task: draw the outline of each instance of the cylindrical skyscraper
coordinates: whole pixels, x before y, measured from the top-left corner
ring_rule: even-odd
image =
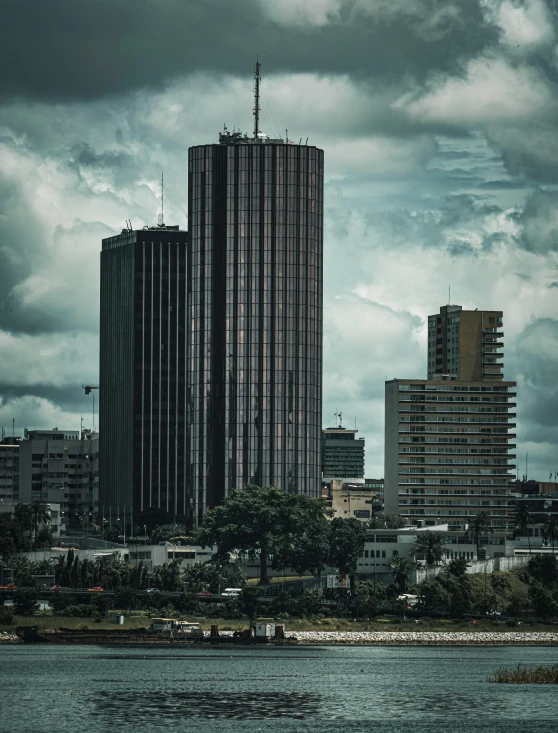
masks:
[[[237,132],[220,134],[219,143],[192,147],[189,151],[189,232],[187,381],[188,397],[187,424],[187,482],[191,492],[194,524],[201,521],[205,509],[221,502],[233,488],[243,488],[247,483],[274,485],[286,491],[319,496],[321,475],[320,454],[322,371],[323,195],[324,154],[321,149],[259,135],[256,123],[256,135],[251,139]]]

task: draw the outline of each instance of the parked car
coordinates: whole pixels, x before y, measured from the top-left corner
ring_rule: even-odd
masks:
[[[225,588],[225,589],[221,595],[224,597],[238,597],[242,590],[241,588]]]
[[[96,592],[100,593],[104,592],[104,589],[102,587],[98,586],[97,587],[87,588],[88,592]]]
[[[62,591],[63,589],[64,588],[60,585],[54,585],[48,590],[53,591]]]
[[[198,596],[207,597],[211,597],[213,594],[209,591],[201,591],[196,594]]]
[[[6,585],[0,586],[0,590],[16,590],[17,588],[18,587],[14,584],[8,584]]]
[[[160,589],[153,587],[151,588],[147,588],[146,591],[148,593],[159,593],[161,592]]]

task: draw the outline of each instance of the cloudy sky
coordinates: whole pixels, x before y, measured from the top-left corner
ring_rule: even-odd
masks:
[[[92,400],[84,396],[80,384],[98,379],[99,255],[101,238],[120,231],[128,217],[136,228],[157,222],[160,170],[165,172],[165,220],[187,227],[187,148],[216,140],[222,125],[252,129],[252,66],[258,53],[263,74],[262,127],[268,134],[307,139],[326,150],[325,222],[324,425],[332,425],[336,409],[367,438],[367,476],[383,476],[384,379],[426,377],[426,318],[449,300],[469,309],[503,309],[505,329],[505,378],[518,381],[518,452],[522,474],[527,450],[530,476],[545,479],[558,468],[558,1],[549,0],[52,0],[4,0],[0,14],[0,426],[22,428],[79,428],[81,415],[90,427]]]

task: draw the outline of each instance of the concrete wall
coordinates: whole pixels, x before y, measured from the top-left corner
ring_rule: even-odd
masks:
[[[485,561],[469,561],[470,566],[467,570],[467,574],[472,574],[501,572],[514,570],[526,566],[530,558],[528,557],[499,557],[489,559]],[[434,578],[446,568],[443,565],[433,567],[420,569],[411,574],[410,579],[410,584],[421,583],[426,580],[430,580]]]

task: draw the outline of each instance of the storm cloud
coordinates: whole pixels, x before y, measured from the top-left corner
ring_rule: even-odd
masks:
[[[533,473],[543,479],[553,467],[558,286],[558,61],[558,11],[554,0],[206,0],[197,3],[180,0],[9,0],[1,6],[0,45],[0,424],[8,426],[79,428],[81,416],[92,426],[92,402],[79,388],[98,376],[99,256],[101,238],[120,231],[128,218],[138,228],[155,222],[160,209],[160,176],[165,171],[165,221],[187,227],[187,147],[216,140],[223,123],[248,131],[252,128],[252,72],[257,54],[262,64],[262,128],[272,135],[310,141],[325,150],[324,357],[324,425],[339,411],[367,438],[367,474],[383,475],[383,380],[426,376],[426,318],[450,298],[466,308],[502,308],[506,332],[505,377],[518,380],[518,453],[528,449]]]

